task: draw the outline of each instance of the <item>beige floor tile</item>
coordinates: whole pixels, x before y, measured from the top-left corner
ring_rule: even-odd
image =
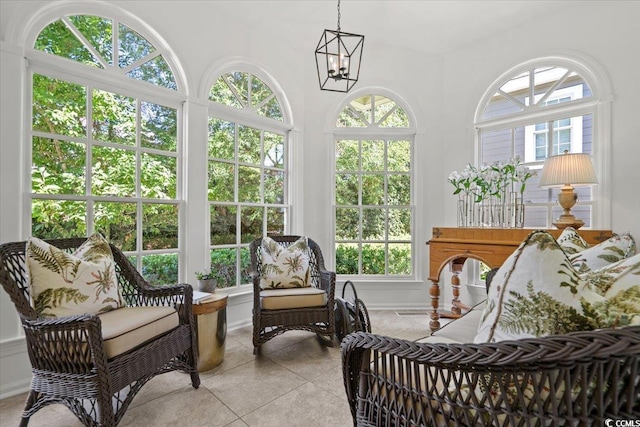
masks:
[[[159,375],[150,380],[139,392],[134,399],[129,408],[132,408],[147,403],[160,397],[186,387],[191,387],[191,376],[185,373],[175,371]]]
[[[235,413],[242,417],[253,410],[269,403],[275,399],[304,384],[305,380],[299,376],[265,357],[259,355],[255,360],[226,371],[222,374],[203,377],[202,384],[211,391],[226,405]]]
[[[273,401],[268,405],[260,408],[243,417],[244,421],[250,426],[272,427],[296,427],[300,426],[311,427],[328,427],[349,426],[353,424],[351,414],[346,399],[342,399],[311,383],[307,383],[302,386]]]
[[[321,377],[325,375],[329,372],[336,372],[340,371],[341,359],[339,346],[329,347],[323,345],[313,336],[311,337],[275,352],[268,354],[268,357],[280,365],[299,375],[307,380],[313,380]]]

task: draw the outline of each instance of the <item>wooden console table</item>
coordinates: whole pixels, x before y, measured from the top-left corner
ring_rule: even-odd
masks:
[[[433,229],[431,240],[427,242],[430,247],[429,279],[432,283],[430,290],[430,294],[432,310],[430,314],[430,329],[435,330],[440,328],[439,317],[460,317],[463,304],[459,301],[460,281],[459,275],[467,258],[472,258],[482,262],[491,268],[499,267],[506,259],[535,228],[482,228],[460,227],[438,227]],[[438,313],[440,295],[439,278],[445,265],[449,265],[452,276],[451,280],[453,297],[451,313]],[[579,234],[591,245],[602,242],[612,236],[611,230],[580,230]],[[557,229],[547,229],[556,239],[562,231]]]

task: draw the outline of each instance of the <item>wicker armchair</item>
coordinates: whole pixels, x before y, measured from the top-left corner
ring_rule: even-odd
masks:
[[[606,419],[640,419],[640,325],[625,328],[578,332],[557,336],[482,344],[418,343],[366,333],[354,333],[344,338],[341,347],[345,388],[356,426],[604,426]]]
[[[0,281],[17,309],[25,333],[28,352],[32,370],[32,382],[20,424],[26,427],[31,416],[46,405],[60,403],[66,405],[86,426],[114,426],[119,423],[132,400],[145,383],[158,374],[179,370],[189,373],[193,388],[199,388],[200,382],[197,367],[197,348],[194,344],[194,328],[192,310],[192,287],[184,284],[159,287],[153,287],[147,283],[118,248],[110,245],[114,256],[117,279],[127,306],[162,306],[175,308],[178,313],[178,325],[146,342],[132,344],[134,348],[109,358],[103,337],[101,316],[88,314],[54,318],[39,317],[30,303],[30,289],[25,269],[25,242],[0,244]],[[67,238],[47,241],[59,248],[71,252],[84,242],[86,238]]]
[[[254,289],[253,308],[253,335],[254,355],[258,352],[260,345],[274,337],[289,330],[304,330],[314,332],[320,337],[322,342],[331,345],[335,331],[334,306],[335,284],[336,277],[335,273],[325,269],[322,253],[317,243],[309,238],[310,261],[311,279],[316,287],[326,292],[326,305],[318,306],[275,309],[264,309],[261,295],[263,291],[260,286],[261,268],[261,246],[262,238],[258,238],[250,244],[251,266],[251,274]],[[287,246],[299,239],[301,236],[268,236],[283,246]]]

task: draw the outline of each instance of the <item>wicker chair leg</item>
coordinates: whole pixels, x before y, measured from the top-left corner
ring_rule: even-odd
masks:
[[[28,424],[31,416],[26,414],[30,411],[34,404],[36,400],[36,393],[34,390],[30,390],[26,400],[24,409],[20,424],[20,427],[26,427]]]

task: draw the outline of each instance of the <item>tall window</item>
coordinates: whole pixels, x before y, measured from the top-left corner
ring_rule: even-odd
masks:
[[[337,274],[357,275],[409,276],[413,274],[412,227],[413,223],[412,176],[413,135],[408,132],[409,121],[406,113],[397,103],[388,97],[374,94],[355,98],[340,113],[337,122],[335,145],[335,231],[335,264]]]
[[[504,162],[517,156],[531,169],[540,171],[545,159],[550,156],[562,153],[566,150],[573,153],[593,153],[593,127],[596,104],[592,97],[592,88],[583,76],[570,66],[539,64],[525,69],[497,82],[489,91],[484,104],[480,105],[477,119],[479,164],[490,164],[497,161]],[[558,189],[543,189],[538,187],[539,174],[528,181],[524,196],[525,204],[525,227],[550,227],[552,221],[562,213],[562,209],[556,204]],[[595,202],[591,187],[577,187],[579,202],[571,211],[585,222],[586,226],[591,227]]]
[[[32,68],[31,191],[32,235],[43,238],[81,236],[96,231],[124,250],[146,279],[155,284],[176,283],[178,279],[180,191],[178,176],[181,140],[179,136],[181,103],[176,95],[161,102],[155,99],[154,89],[175,93],[177,83],[165,58],[149,41],[127,26],[107,18],[87,15],[64,16],[44,28],[36,39],[34,48],[75,62],[61,63],[51,59],[36,60]],[[122,88],[113,80],[116,75],[122,83]],[[90,74],[82,71],[87,67],[94,69]],[[130,88],[138,86],[142,89],[134,93]],[[77,72],[60,72],[61,68]]]
[[[287,133],[280,104],[274,93],[265,82],[251,73],[236,71],[221,75],[211,88],[209,98],[211,102],[209,122],[208,163],[209,183],[211,266],[222,286],[236,286],[249,283],[248,268],[250,263],[248,245],[255,238],[269,234],[284,234],[287,229],[287,219],[289,212],[287,185]],[[218,104],[236,108],[238,112],[224,111]]]

